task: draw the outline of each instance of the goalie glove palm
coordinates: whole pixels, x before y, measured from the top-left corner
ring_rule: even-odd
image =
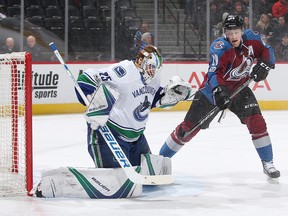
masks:
[[[272,68],[263,62],[262,61],[258,61],[256,65],[254,66],[252,71],[250,75],[250,76],[255,82],[259,82],[260,81],[265,80],[268,75],[268,74],[270,70]]]
[[[180,101],[186,100],[190,97],[191,93],[191,84],[187,82],[186,82],[178,76],[175,76],[170,79],[170,83],[164,88],[164,95],[159,101],[159,102],[158,106],[163,108],[164,107],[170,107],[175,105]]]

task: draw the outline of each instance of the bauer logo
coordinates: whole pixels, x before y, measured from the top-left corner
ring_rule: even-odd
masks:
[[[121,167],[125,168],[127,167],[131,167],[130,163],[126,156],[120,147],[118,143],[111,132],[107,126],[102,126],[104,127],[100,127],[100,131],[102,132],[102,135],[109,147],[113,153],[117,160],[121,166]]]
[[[57,91],[59,80],[59,75],[52,72],[52,71],[48,71],[50,72],[43,74],[45,73],[32,72],[33,76],[32,87],[33,85],[34,94],[34,98],[38,99],[49,98],[56,98],[57,96]]]

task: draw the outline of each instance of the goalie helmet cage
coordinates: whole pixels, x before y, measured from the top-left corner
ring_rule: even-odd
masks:
[[[31,54],[27,52],[15,52],[10,54],[1,54],[0,57],[0,197],[7,196],[28,195],[33,186],[32,155],[32,62]]]

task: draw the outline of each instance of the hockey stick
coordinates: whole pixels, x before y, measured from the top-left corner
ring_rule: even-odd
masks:
[[[188,136],[192,133],[200,126],[205,122],[213,115],[217,112],[219,111],[219,107],[216,106],[209,112],[200,120],[199,121],[191,130],[186,133],[185,134],[183,138],[185,139]],[[251,78],[249,78],[246,82],[230,95],[230,100],[234,98],[238,93],[250,84],[253,79]]]
[[[173,183],[173,176],[171,175],[154,175],[152,176],[142,175],[136,172],[115,138],[108,127],[106,125],[99,128],[100,132],[113,154],[124,171],[127,177],[133,182],[137,184],[150,185],[158,185],[169,184]],[[62,65],[65,71],[70,77],[74,83],[74,85],[80,95],[87,106],[88,106],[90,102],[89,101],[78,84],[76,80],[66,64],[65,63],[63,59],[58,50],[53,42],[52,41],[49,45],[52,50]]]

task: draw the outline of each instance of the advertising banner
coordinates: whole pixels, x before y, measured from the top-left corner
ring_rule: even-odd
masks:
[[[78,102],[75,92],[73,82],[63,69],[62,64],[33,64],[32,68],[33,72],[33,105],[40,104],[77,104]],[[286,64],[277,64],[274,70],[271,70],[267,79],[258,83],[252,82],[250,86],[259,101],[288,101],[288,94],[285,88],[285,83],[284,83],[288,76],[285,70]],[[167,84],[171,76],[178,75],[190,83],[192,87],[196,91],[202,82],[206,73],[208,65],[207,63],[165,63],[161,72],[162,80],[163,85]],[[111,64],[74,64],[67,64],[69,68],[75,77],[75,78],[87,68],[102,68]]]

